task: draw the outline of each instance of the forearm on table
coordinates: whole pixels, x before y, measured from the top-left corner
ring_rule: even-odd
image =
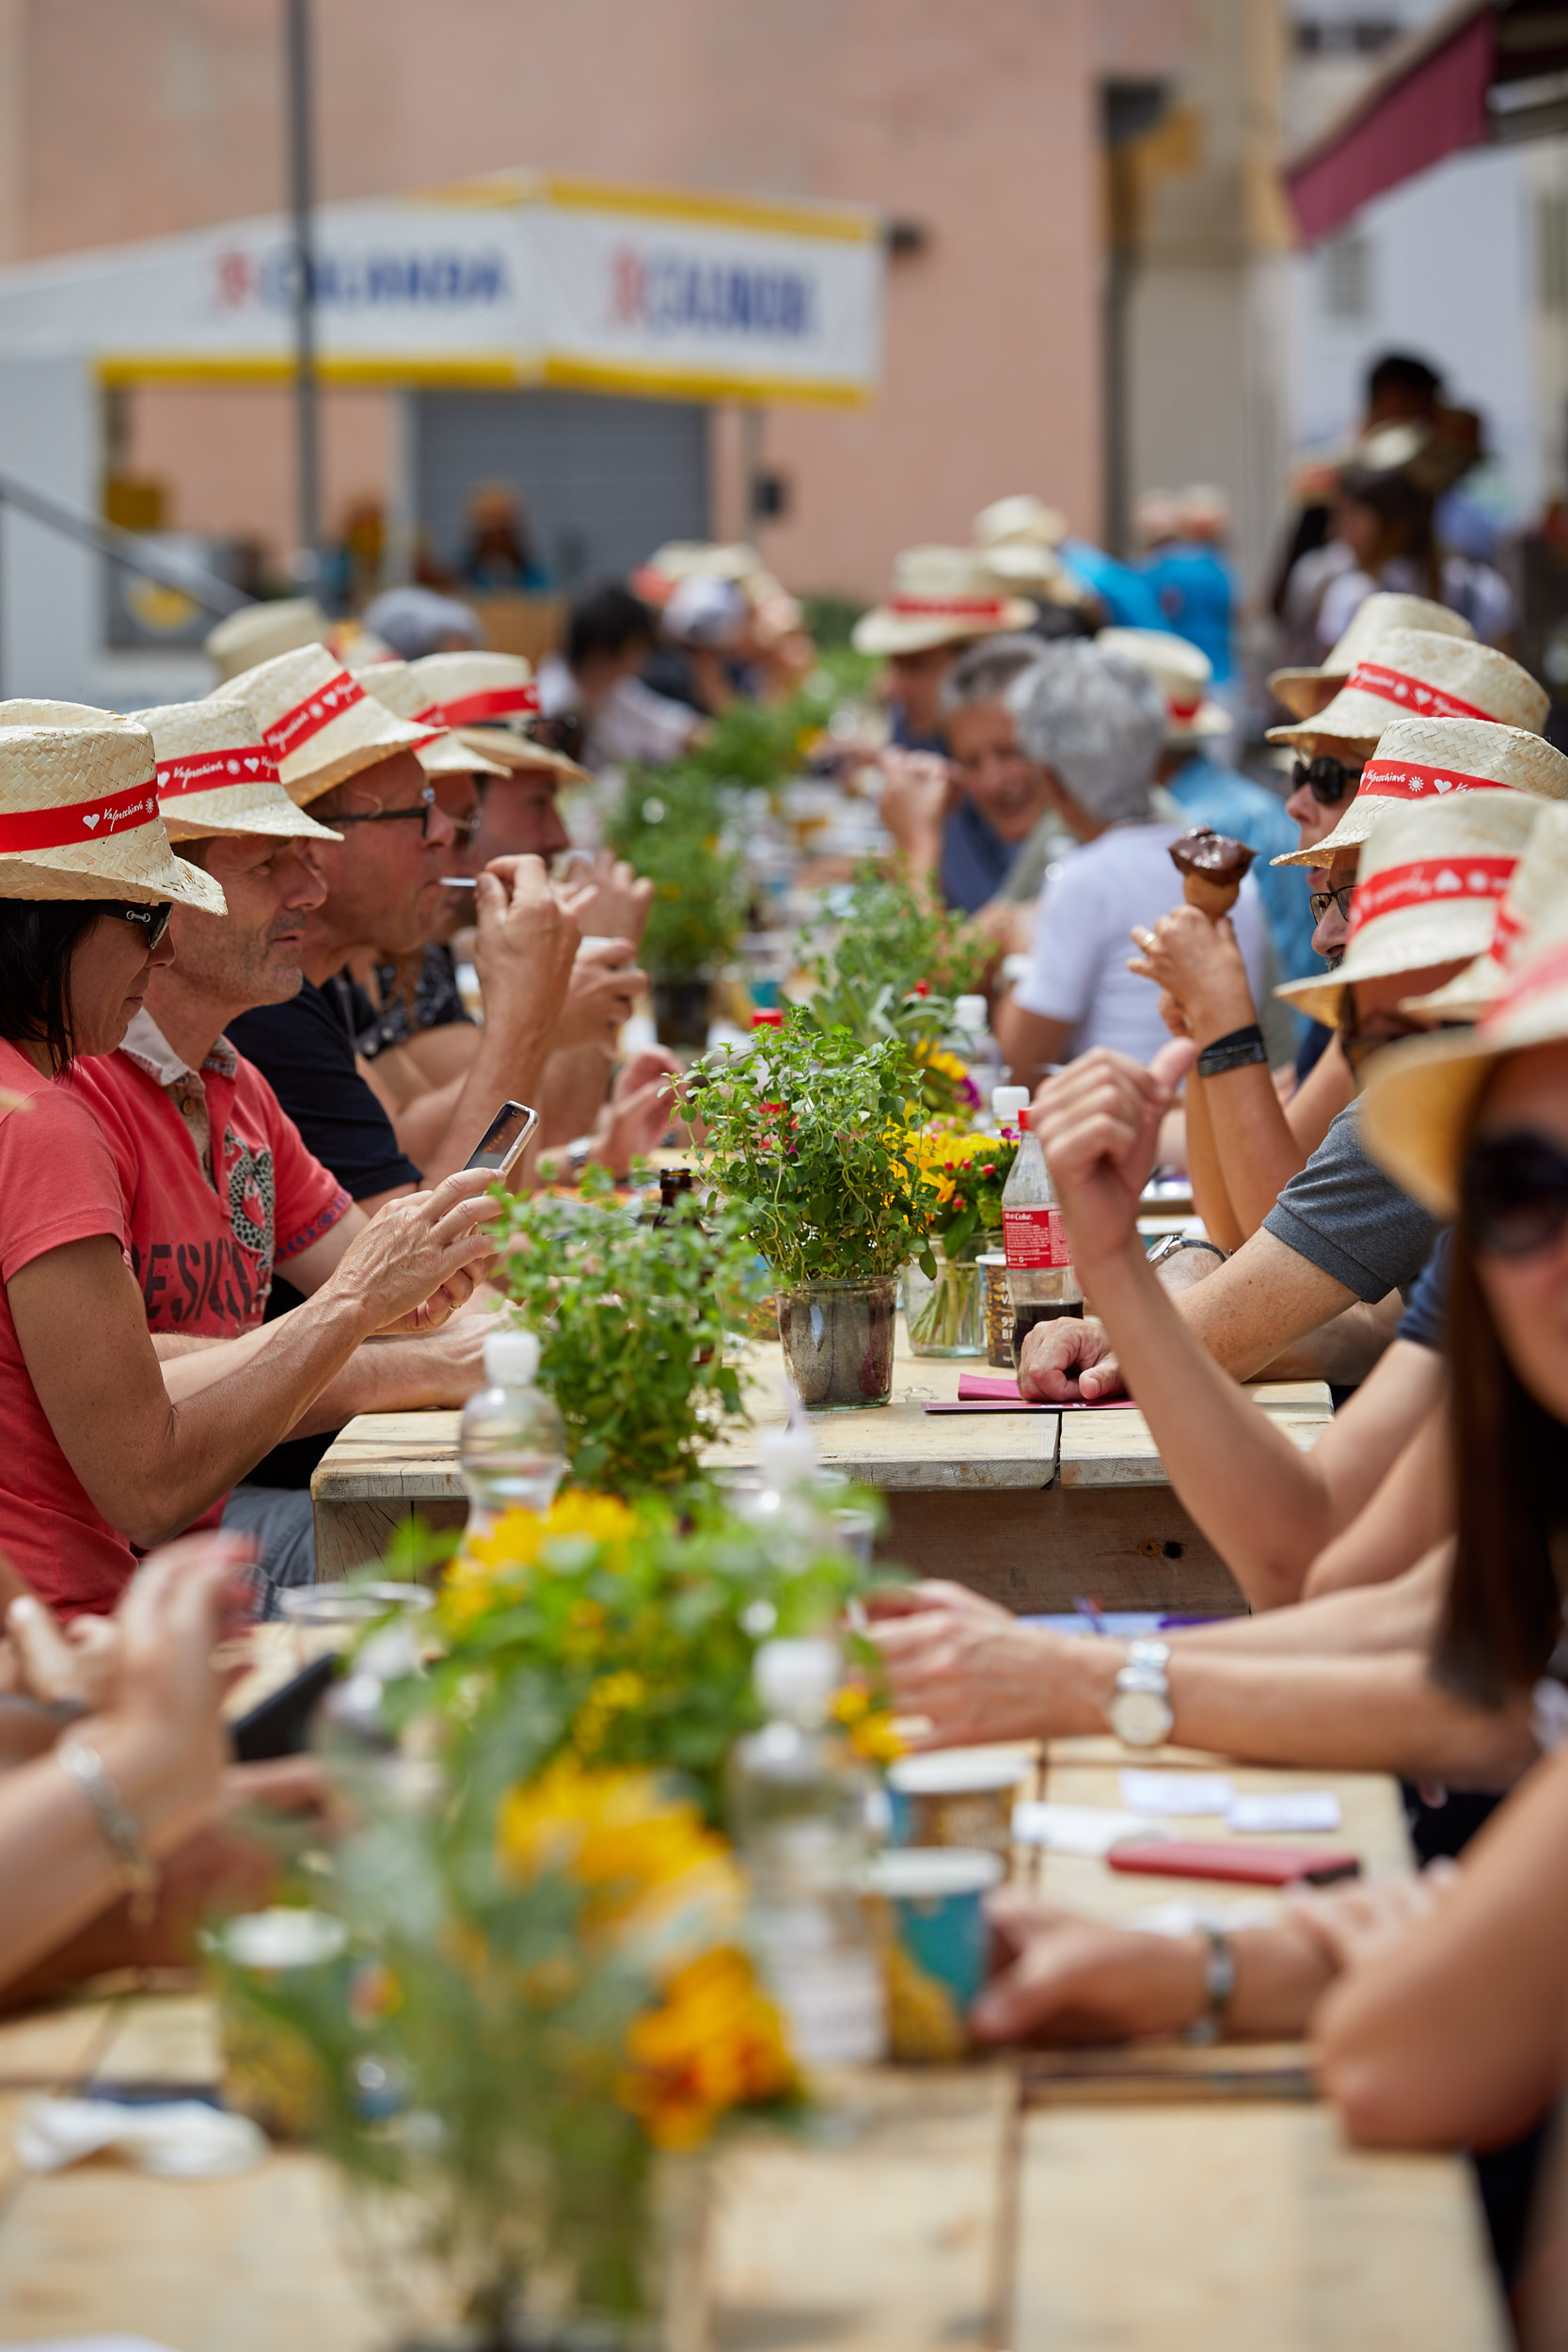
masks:
[[[1265,1230],[1259,1231],[1209,1279],[1196,1286],[1183,1297],[1182,1314],[1209,1355],[1238,1382],[1259,1377],[1268,1365],[1274,1377],[1287,1376],[1275,1369],[1283,1351],[1356,1302],[1349,1290]]]
[[[1427,1650],[1433,1637],[1447,1581],[1448,1551],[1434,1551],[1392,1581],[1305,1597],[1294,1605],[1185,1629],[1172,1634],[1172,1649],[1200,1648],[1230,1656],[1347,1655]]]
[[[1303,1454],[1211,1357],[1195,1328],[1195,1304],[1226,1277],[1228,1266],[1173,1299],[1164,1291],[1134,1237],[1115,1258],[1079,1270],[1114,1343],[1127,1388],[1144,1412],[1178,1497],[1236,1577],[1255,1608],[1274,1609],[1297,1598],[1307,1569],[1330,1534],[1329,1494],[1310,1454]]]
[[[151,1336],[155,1353],[163,1365],[164,1386],[171,1403],[181,1404],[250,1363],[288,1319],[287,1314],[229,1338],[154,1332]]]
[[[1205,1082],[1190,1072],[1183,1091],[1187,1162],[1195,1207],[1210,1238],[1227,1251],[1234,1249],[1244,1236],[1230,1194],[1227,1176],[1216,1149]]]
[[[1288,1344],[1246,1377],[1260,1376],[1275,1380],[1318,1379],[1336,1386],[1354,1387],[1370,1375],[1396,1334],[1404,1305],[1397,1290],[1374,1304],[1358,1301],[1329,1316],[1310,1329],[1295,1334]]]
[[[1446,1692],[1431,1679],[1425,1652],[1393,1653],[1370,1657],[1281,1657],[1270,1661],[1173,1644],[1168,1674],[1174,1741],[1254,1762],[1309,1769],[1380,1772],[1462,1788],[1507,1788],[1536,1757],[1527,1698],[1495,1710],[1474,1707]],[[1126,1661],[1125,1644],[1084,1641],[1066,1686],[1054,1689],[1038,1727],[1043,1736],[1103,1733],[1117,1672]]]
[[[372,1338],[359,1346],[343,1368],[304,1411],[287,1434],[295,1438],[337,1431],[356,1416],[366,1413],[419,1410],[449,1406],[452,1402],[451,1364],[443,1347],[418,1337]]]

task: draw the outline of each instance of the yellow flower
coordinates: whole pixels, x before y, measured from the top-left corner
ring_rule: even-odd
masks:
[[[918,1065],[957,1084],[961,1082],[967,1074],[965,1066],[956,1055],[940,1045],[932,1039],[917,1040],[913,1049],[913,1058]]]
[[[449,1565],[442,1581],[440,1613],[444,1630],[460,1633],[491,1607],[517,1596],[549,1547],[561,1540],[585,1540],[602,1549],[608,1565],[616,1570],[626,1565],[626,1549],[638,1525],[635,1513],[617,1498],[571,1488],[556,1499],[546,1515],[516,1506],[503,1513],[489,1535],[474,1537]]]
[[[643,1678],[628,1669],[599,1677],[592,1686],[575,1719],[572,1733],[573,1742],[581,1757],[590,1761],[603,1743],[611,1717],[641,1706],[647,1692]]]
[[[660,1969],[680,1964],[718,1923],[729,1924],[744,1906],[744,1886],[725,1839],[706,1828],[693,1804],[671,1799],[652,1772],[593,1772],[562,1757],[535,1781],[514,1789],[499,1808],[498,1836],[501,1857],[519,1879],[531,1883],[547,1870],[563,1871],[587,1891],[582,1922],[585,1935],[640,1939],[649,1964]]]
[[[721,1946],[689,1962],[670,1979],[662,2003],[635,2019],[626,2035],[627,2071],[619,2086],[622,2103],[641,2121],[657,2147],[681,2151],[702,2145],[721,2115],[737,2106],[772,2100],[792,2092],[799,2085],[778,2012],[763,1994],[749,1958],[733,1946]]]

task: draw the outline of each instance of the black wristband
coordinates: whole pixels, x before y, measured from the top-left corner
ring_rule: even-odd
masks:
[[[1260,1026],[1254,1023],[1216,1040],[1201,1050],[1196,1067],[1199,1077],[1212,1077],[1241,1067],[1266,1063],[1267,1056]]]

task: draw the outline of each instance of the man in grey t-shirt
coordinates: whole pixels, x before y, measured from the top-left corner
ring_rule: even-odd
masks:
[[[1335,1118],[1321,1146],[1289,1183],[1263,1221],[1263,1230],[1370,1306],[1395,1291],[1408,1295],[1429,1257],[1440,1229],[1427,1213],[1393,1183],[1366,1152],[1360,1139],[1357,1104],[1353,1104]]]

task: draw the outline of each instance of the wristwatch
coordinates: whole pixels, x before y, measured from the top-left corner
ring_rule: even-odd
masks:
[[[1169,1738],[1175,1721],[1169,1698],[1166,1668],[1171,1650],[1166,1643],[1137,1638],[1129,1644],[1126,1664],[1120,1670],[1105,1711],[1110,1729],[1125,1746],[1140,1750],[1157,1747]]]

